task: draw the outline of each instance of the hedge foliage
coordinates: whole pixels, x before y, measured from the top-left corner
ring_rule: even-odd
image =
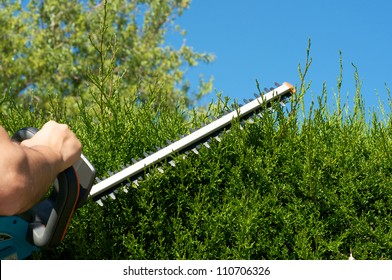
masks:
[[[240,129],[240,124],[235,122],[230,132],[223,135],[221,142],[214,141],[209,149],[203,147],[198,155],[189,155],[186,160],[178,159],[176,167],[167,167],[164,174],[150,170],[150,174],[139,186],[130,188],[128,193],[121,193],[116,200],[111,200],[102,207],[92,202],[78,211],[64,243],[53,252],[43,254],[43,258],[100,259],[346,259],[351,251],[357,259],[390,259],[392,255],[392,231],[391,122],[383,123],[375,117],[369,125],[360,111],[344,116],[337,111],[328,113],[322,100],[318,107],[314,109],[299,123],[298,111],[285,111],[278,108],[276,113],[269,113]],[[124,163],[157,145],[161,145],[164,138],[186,131],[188,122],[182,121],[185,113],[179,111],[165,115],[165,110],[157,117],[147,105],[133,106],[133,119],[122,130],[129,130],[128,134],[121,133],[130,143],[110,146],[109,142],[118,140],[109,132],[93,139],[94,152],[89,154],[94,163],[106,161],[102,166],[115,168],[118,163]]]
[[[164,175],[152,168],[141,185],[130,187],[128,193],[120,192],[116,200],[109,200],[102,208],[92,201],[77,211],[64,241],[57,249],[39,254],[35,258],[86,259],[346,259],[351,251],[356,259],[390,259],[392,255],[392,235],[391,120],[383,121],[374,114],[372,121],[366,121],[360,96],[358,94],[354,113],[338,109],[332,112],[327,109],[326,91],[306,115],[301,109],[300,100],[293,100],[290,109],[276,108],[275,113],[266,113],[240,128],[240,123],[235,120],[229,133],[223,133],[221,142],[213,141],[210,148],[203,147],[198,155],[188,155],[184,161],[178,156],[176,168],[166,166]],[[196,114],[189,110],[173,110],[150,103],[127,102],[119,100],[115,109],[117,116],[108,111],[101,120],[84,108],[84,113],[68,121],[86,146],[84,152],[96,166],[101,177],[105,175],[105,170],[113,170],[164,143],[166,139],[174,139],[178,133],[185,133],[223,111],[226,102],[213,104],[207,112]],[[8,105],[14,118],[6,123],[2,114],[2,122],[15,129],[14,125],[40,124],[52,115],[36,117],[37,112],[19,113]]]

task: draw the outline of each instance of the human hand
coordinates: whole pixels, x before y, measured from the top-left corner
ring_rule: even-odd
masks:
[[[76,136],[69,128],[66,124],[60,124],[54,121],[49,121],[43,125],[43,127],[30,139],[22,141],[20,145],[34,149],[46,149],[53,164],[56,166],[57,172],[61,172],[75,163],[81,157],[82,145]]]

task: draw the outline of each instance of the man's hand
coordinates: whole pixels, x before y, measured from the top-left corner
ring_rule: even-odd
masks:
[[[49,121],[30,139],[26,140],[21,143],[22,146],[27,147],[31,149],[35,149],[43,147],[48,148],[53,152],[51,156],[51,161],[55,162],[56,166],[58,166],[57,173],[59,173],[72,165],[80,158],[81,154],[82,146],[80,142],[66,124],[60,124],[54,121]]]

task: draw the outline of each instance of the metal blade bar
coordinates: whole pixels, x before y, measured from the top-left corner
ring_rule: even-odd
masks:
[[[225,128],[230,126],[233,119],[238,118],[245,118],[256,110],[262,108],[265,104],[277,99],[291,96],[295,91],[294,87],[290,84],[285,82],[277,88],[270,91],[264,95],[229,113],[177,141],[137,162],[117,173],[99,182],[91,188],[90,198],[100,197],[118,185],[125,181],[141,175],[147,168],[172,155],[180,152],[185,149],[201,143],[208,137],[211,137],[224,130]]]

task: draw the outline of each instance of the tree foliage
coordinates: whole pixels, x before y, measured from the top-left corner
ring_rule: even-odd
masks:
[[[194,96],[189,95],[189,84],[184,75],[189,67],[193,67],[202,62],[210,62],[214,57],[210,54],[196,52],[184,43],[177,49],[164,43],[167,32],[177,30],[184,36],[184,32],[174,22],[190,4],[190,0],[136,0],[132,1],[116,0],[106,2],[96,1],[60,0],[32,0],[23,5],[18,1],[2,1],[0,5],[0,92],[7,92],[15,97],[28,91],[41,98],[49,93],[64,96],[77,96],[86,93],[86,84],[91,84],[90,76],[108,68],[123,79],[118,91],[124,95],[137,95],[143,99],[148,97],[150,85],[158,83],[162,88],[162,98],[169,104],[179,99],[185,100],[188,104],[204,94],[203,89],[208,88],[212,81],[201,81],[201,91]],[[104,71],[101,75],[109,75]]]

